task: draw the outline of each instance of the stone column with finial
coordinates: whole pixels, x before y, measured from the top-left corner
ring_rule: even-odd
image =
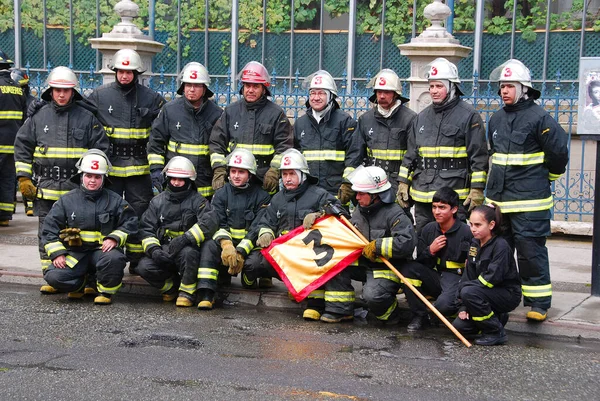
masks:
[[[410,84],[410,108],[418,113],[431,103],[431,98],[428,91],[428,83],[424,76],[425,66],[436,58],[443,57],[456,64],[462,59],[467,57],[472,49],[462,45],[444,28],[443,23],[453,11],[440,0],[435,0],[424,8],[424,16],[431,21],[431,25],[418,36],[412,39],[410,43],[403,44],[398,46],[402,55],[407,56],[411,62],[411,72],[408,80]]]
[[[120,0],[114,7],[114,11],[120,16],[121,21],[115,25],[110,33],[105,33],[99,38],[94,38],[89,40],[93,48],[99,50],[102,54],[102,69],[99,71],[102,75],[104,84],[115,81],[115,74],[110,68],[115,53],[119,50],[128,48],[136,51],[140,56],[146,72],[141,78],[141,83],[147,84],[147,74],[152,72],[152,59],[156,54],[160,53],[165,45],[159,42],[153,41],[146,35],[133,23],[133,19],[138,17],[139,10],[139,6],[130,0]]]

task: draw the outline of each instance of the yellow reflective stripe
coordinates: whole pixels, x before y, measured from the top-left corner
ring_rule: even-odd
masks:
[[[185,292],[189,294],[194,294],[194,293],[196,289],[196,283],[190,284],[185,284],[181,283],[179,287],[179,291],[181,291]]]
[[[372,155],[376,159],[396,161],[401,161],[406,154],[406,150],[398,149],[368,149]]]
[[[148,138],[150,133],[151,129],[150,127],[146,128],[122,128],[104,127],[108,137],[112,138],[127,139],[144,139]]]
[[[125,244],[126,248],[126,251],[129,253],[143,253],[143,249],[141,244],[133,243],[127,243]]]
[[[15,207],[15,203],[6,203],[0,202],[0,210],[4,211],[13,212]]]
[[[271,162],[271,167],[279,169],[278,168],[280,167],[282,155],[280,154],[278,154],[274,156]]]
[[[410,189],[410,194],[414,201],[425,203],[432,203],[433,197],[436,191],[419,191],[414,189],[414,187]],[[463,189],[455,189],[460,199],[466,199],[469,193],[468,187]]]
[[[0,119],[13,120],[21,120],[23,117],[23,112],[21,111],[16,111],[12,110],[10,111],[0,111]]]
[[[355,295],[354,291],[325,291],[324,298],[326,302],[334,302],[347,303],[355,301]]]
[[[471,182],[474,183],[478,182],[483,183],[485,183],[487,178],[487,172],[483,171],[476,171],[472,173]]]
[[[403,178],[407,180],[409,179],[409,171],[406,167],[402,166],[401,166],[399,170],[399,178]]]
[[[256,156],[268,156],[274,154],[275,152],[274,148],[272,144],[243,144],[239,143],[235,144],[231,141],[228,149],[230,152],[233,147],[245,149],[249,150]]]
[[[447,260],[446,263],[446,268],[451,269],[458,269],[463,268],[465,267],[465,263],[456,262]],[[441,259],[439,258],[437,258],[437,265],[440,266],[441,264]]]
[[[542,164],[544,161],[544,152],[535,152],[537,153],[525,154],[514,154],[494,153],[492,156],[492,164],[501,165],[505,166],[508,165],[515,165],[520,166],[527,165]]]
[[[308,296],[308,298],[319,299],[324,299],[325,297],[325,291],[323,290],[315,290],[311,292],[310,292]]]
[[[205,238],[204,234],[198,224],[196,222],[188,231],[195,239],[198,246],[203,242]]]
[[[144,238],[142,241],[142,245],[144,252],[147,252],[149,248],[153,247],[154,246],[159,246],[161,245],[157,238],[153,237],[147,237],[149,238]]]
[[[373,273],[373,277],[376,279],[385,279],[393,281],[399,284],[401,283],[401,280],[390,270],[374,270]]]
[[[196,144],[192,144],[180,143],[170,140],[168,144],[168,150],[172,152],[181,154],[198,155],[209,155],[209,150],[208,145]]]
[[[210,159],[211,167],[213,167],[214,169],[215,164],[226,164],[226,159],[224,155],[223,154],[213,153],[210,155]]]
[[[43,248],[47,251],[46,252],[50,257],[54,254],[59,251],[66,251],[66,249],[64,245],[59,241],[54,241],[56,242],[51,242],[46,244]]]
[[[547,297],[552,296],[552,284],[546,284],[544,285],[534,286],[522,285],[522,292],[523,296],[534,298],[541,297]]]
[[[72,256],[67,254],[66,256],[65,254],[66,261],[66,265],[70,268],[72,268],[76,266],[79,261],[75,258]]]
[[[271,234],[274,238],[275,236],[275,235],[272,229],[263,227],[259,231],[258,237],[259,237],[264,234],[267,233]]]
[[[161,155],[152,153],[149,153],[148,156],[148,160],[149,164],[154,165],[159,165],[164,166],[165,161],[165,157]]]
[[[381,244],[381,256],[385,257],[386,258],[392,258],[392,256],[393,238],[387,237],[382,239]]]
[[[475,321],[482,321],[490,319],[494,314],[493,310],[492,312],[485,316],[471,316],[471,318]]]
[[[7,154],[13,154],[14,152],[14,146],[12,145],[0,145],[0,153]]]
[[[39,199],[52,200],[57,200],[63,195],[69,192],[69,190],[54,190],[43,188],[39,188],[38,186],[37,198]]]
[[[81,230],[79,234],[81,237],[82,241],[86,242],[97,243],[101,243],[102,241],[103,236],[102,236],[101,232],[95,231],[85,231]]]
[[[465,146],[461,147],[419,147],[419,154],[421,157],[434,158],[465,158],[468,156],[466,147]]]
[[[51,260],[47,259],[41,259],[41,265],[42,271],[43,271],[49,268],[52,264]]]
[[[249,240],[248,239],[244,239],[236,246],[242,248],[248,255],[254,247],[253,243]]]
[[[328,160],[332,161],[343,162],[345,158],[345,151],[329,150],[307,150],[302,153],[307,161],[319,161]]]
[[[109,294],[114,294],[121,288],[122,284],[123,283],[119,283],[117,286],[111,287],[106,287],[99,283],[97,283],[97,288],[99,292]]]
[[[86,148],[71,148],[53,147],[49,147],[46,149],[42,149],[41,147],[37,147],[34,152],[33,156],[36,158],[80,158],[82,154],[89,150]]]
[[[175,238],[184,234],[186,232],[182,231],[175,231],[167,229],[166,228],[164,235],[170,238]]]
[[[215,239],[216,239],[219,237],[226,237],[230,239],[231,239],[231,235],[228,230],[224,229],[225,228],[220,228],[220,229],[216,231],[212,238]]]
[[[31,163],[17,162],[19,161],[15,162],[16,172],[18,173],[22,173],[30,175],[32,174],[32,165]]]
[[[121,247],[124,245],[128,237],[128,233],[125,232],[121,230],[114,230],[108,235],[117,237],[119,240],[119,244],[117,244]]]
[[[536,211],[547,210],[553,207],[553,197],[551,196],[545,199],[527,200],[520,200],[500,202],[486,197],[486,203],[496,203],[500,208],[502,213],[526,212],[531,211]]]
[[[376,316],[377,319],[386,321],[386,319],[387,321],[392,313],[393,313],[397,306],[397,299],[394,298],[392,305],[387,309],[385,313],[379,316]]]
[[[563,174],[557,174],[549,173],[549,179],[550,181],[554,181],[558,179]]]
[[[201,194],[202,196],[206,197],[211,196],[213,195],[215,191],[213,190],[212,186],[206,186],[202,187],[198,187],[197,189],[197,192]]]
[[[165,293],[172,289],[174,284],[172,278],[171,280],[170,278],[166,280],[163,286],[160,290],[161,293]]]
[[[348,175],[352,173],[355,169],[354,167],[346,167],[343,172],[342,178],[347,179]]]
[[[405,277],[405,280],[410,283],[415,287],[421,287],[422,285],[422,280],[414,279]]]
[[[213,268],[207,268],[199,267],[198,270],[197,278],[200,279],[204,279],[217,280],[218,274],[218,270]]]
[[[246,236],[247,232],[247,230],[243,229],[238,229],[230,228],[229,230],[231,234],[231,236],[235,239],[242,239]]]
[[[124,167],[116,166],[113,165],[109,172],[109,176],[124,177],[139,175],[146,175],[150,173],[149,165],[128,166]]]
[[[485,286],[489,288],[493,288],[494,286],[494,285],[490,283],[486,280],[480,275],[479,274],[478,279],[484,286]]]

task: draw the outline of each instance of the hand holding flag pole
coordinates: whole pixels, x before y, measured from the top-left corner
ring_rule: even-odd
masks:
[[[431,304],[427,298],[420,293],[385,257],[380,256],[380,258],[383,262],[402,282],[406,286],[417,295],[417,296],[458,338],[465,346],[470,347],[473,345],[445,318],[445,316],[438,311],[433,304]],[[326,211],[340,218],[367,246],[369,242],[362,234],[345,216],[341,209],[333,204],[328,204],[324,207]]]

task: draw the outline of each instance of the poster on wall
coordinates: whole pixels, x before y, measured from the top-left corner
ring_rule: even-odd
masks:
[[[579,102],[577,130],[578,134],[600,134],[600,57],[580,57],[579,84]]]

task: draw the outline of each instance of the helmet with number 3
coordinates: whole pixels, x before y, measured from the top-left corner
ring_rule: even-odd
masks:
[[[185,83],[198,84],[204,84],[206,89],[205,98],[210,98],[215,94],[207,87],[210,85],[211,81],[208,71],[201,63],[195,62],[191,62],[186,64],[182,70],[179,77],[181,83],[176,93],[183,96],[184,86]]]
[[[281,157],[281,162],[279,170],[286,170],[288,169],[299,170],[302,172],[310,175],[310,171],[306,160],[302,153],[296,149],[291,148],[284,152]]]
[[[248,170],[251,174],[256,175],[257,171],[257,165],[255,157],[249,150],[241,148],[237,148],[227,156],[227,167],[233,167]]]
[[[408,102],[410,100],[407,98],[402,96],[402,86],[400,80],[398,76],[393,70],[389,69],[382,69],[376,76],[371,79],[371,81],[367,84],[367,88],[372,88],[374,93],[369,99],[371,102],[376,103],[377,99],[376,91],[379,90],[394,91],[402,103]]]
[[[108,158],[104,152],[98,149],[90,149],[83,154],[81,158],[77,161],[75,165],[78,170],[78,173],[86,173],[103,175],[107,175],[111,167],[112,167]]]
[[[303,88],[314,89],[323,89],[328,90],[335,96],[337,96],[337,87],[335,82],[333,78],[330,73],[324,70],[319,70],[312,74],[307,77],[303,83]]]
[[[145,72],[141,58],[138,53],[134,50],[130,49],[122,49],[115,53],[114,58],[114,64],[109,68],[116,72],[118,70],[127,70],[136,71],[141,74]]]
[[[490,75],[490,81],[505,82],[514,82],[519,83],[528,88],[527,93],[532,99],[537,99],[541,96],[541,92],[532,87],[530,70],[520,61],[516,59],[510,59],[494,69]]]

